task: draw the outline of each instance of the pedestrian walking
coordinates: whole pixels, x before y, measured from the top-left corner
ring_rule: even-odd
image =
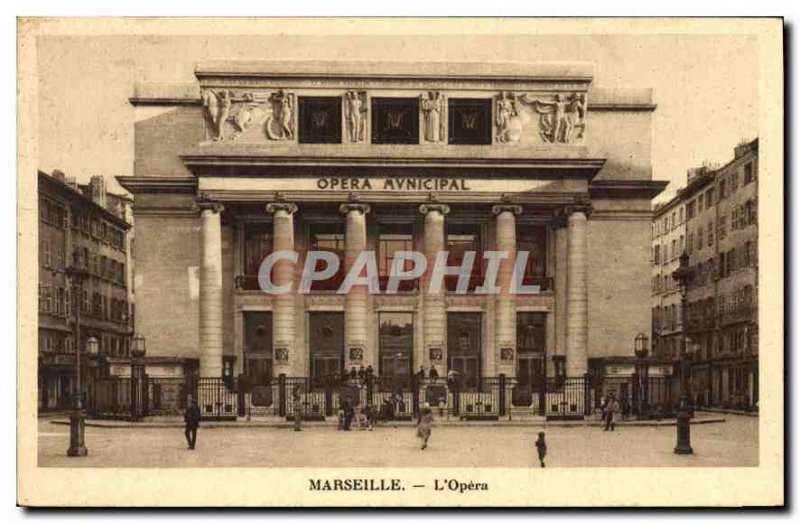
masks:
[[[302,411],[303,407],[302,402],[301,388],[300,385],[296,385],[293,390],[292,397],[293,401],[294,413],[294,431],[297,432],[302,431],[301,427],[302,415]]]
[[[606,404],[606,418],[605,431],[609,430],[614,431],[615,429],[615,419],[618,415],[620,413],[621,409],[619,402],[616,398],[614,393],[612,391],[609,395],[608,400]]]
[[[349,378],[351,382],[355,382],[357,379],[358,375],[358,371],[357,371],[355,366],[352,366],[349,374]]]
[[[357,373],[357,378],[359,383],[363,384],[365,379],[365,369],[363,365],[361,365],[358,370]]]
[[[354,415],[354,410],[348,401],[345,401],[343,406],[344,418],[344,424],[343,431],[349,431],[351,426]]]
[[[386,423],[393,420],[394,414],[394,405],[391,399],[385,398],[383,401],[381,414],[382,420],[385,424]]]
[[[427,448],[432,429],[433,417],[430,407],[426,402],[420,410],[417,426],[417,437],[422,439],[421,451]]]
[[[537,452],[541,468],[545,468],[545,459],[547,452],[547,446],[545,440],[545,432],[538,432],[538,438],[535,444],[536,444]]]
[[[197,435],[201,414],[195,398],[189,396],[188,400],[188,405],[184,416],[185,426],[185,435],[188,445],[188,449],[193,450],[196,445]]]
[[[420,365],[420,369],[419,370],[416,374],[416,378],[421,381],[422,380],[426,377],[425,370],[423,365]]]
[[[604,424],[605,423],[607,415],[608,398],[608,394],[605,395],[607,396],[603,396],[601,400],[600,408],[601,412],[601,420]]]
[[[367,427],[368,431],[372,431],[375,425],[376,421],[376,413],[374,405],[367,405],[365,409],[366,411],[366,415]]]
[[[429,378],[433,380],[437,379],[438,377],[438,372],[436,369],[432,364],[429,373]]]
[[[344,408],[340,406],[339,410],[338,408],[337,419],[338,421],[337,430],[344,430],[344,422],[345,418],[344,413]]]

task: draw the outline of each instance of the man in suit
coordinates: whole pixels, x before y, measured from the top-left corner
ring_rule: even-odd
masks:
[[[185,435],[188,445],[188,449],[195,449],[197,434],[197,428],[198,430],[201,414],[196,399],[190,396],[189,399],[189,404],[184,415],[185,427]]]

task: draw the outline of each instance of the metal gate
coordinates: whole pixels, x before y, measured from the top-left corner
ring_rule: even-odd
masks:
[[[202,419],[211,420],[235,420],[238,412],[237,401],[237,395],[234,389],[232,380],[228,380],[221,378],[200,378],[195,381],[193,392],[193,397],[195,397],[200,410]]]

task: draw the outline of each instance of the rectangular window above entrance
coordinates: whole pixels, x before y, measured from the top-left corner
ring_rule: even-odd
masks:
[[[238,283],[238,287],[245,290],[259,290],[258,275],[262,261],[272,252],[272,228],[270,224],[252,224],[245,227],[244,236],[244,261],[243,274]]]
[[[380,288],[386,290],[395,254],[400,251],[413,251],[413,223],[390,224],[382,223],[379,225],[378,246],[378,264]],[[398,291],[413,291],[418,289],[418,280],[400,280]],[[402,271],[410,271],[413,267],[412,260],[405,260]]]
[[[323,280],[317,280],[312,282],[311,291],[335,291],[340,287],[346,274],[345,259],[345,243],[344,224],[340,223],[313,223],[310,228],[310,250],[315,251],[327,251],[332,252],[338,256],[340,263],[338,272],[330,278]],[[325,261],[319,261],[318,265],[315,269],[319,271],[324,269],[325,265]]]
[[[447,265],[450,267],[461,266],[467,252],[475,252],[475,258],[468,288],[468,292],[472,292],[483,283],[483,279],[485,272],[485,261],[483,257],[482,230],[481,224],[464,224],[455,223],[447,225],[447,240],[448,260]],[[458,276],[447,275],[444,279],[447,292],[455,292],[457,288]]]
[[[526,224],[522,224],[517,226],[517,256],[521,252],[528,252],[528,257],[523,274],[522,285],[538,285],[544,293],[552,290],[551,280],[547,276],[546,272],[547,268],[546,264],[547,254],[547,231],[546,227],[542,225],[538,226]],[[655,258],[658,258],[658,250],[656,250]]]

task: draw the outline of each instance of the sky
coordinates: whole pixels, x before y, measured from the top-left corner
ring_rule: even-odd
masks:
[[[96,173],[105,175],[112,190],[123,191],[110,177],[133,174],[133,109],[128,102],[136,82],[194,82],[194,63],[206,60],[356,60],[518,62],[582,61],[595,63],[594,85],[605,87],[652,87],[657,108],[653,121],[653,178],[671,182],[656,201],[670,198],[686,181],[686,170],[707,161],[723,164],[732,159],[735,144],[757,137],[758,105],[757,44],[755,36],[727,35],[364,35],[357,36],[276,34],[271,35],[199,36],[40,36],[37,43],[39,168],[47,173],[58,168],[83,183]]]

